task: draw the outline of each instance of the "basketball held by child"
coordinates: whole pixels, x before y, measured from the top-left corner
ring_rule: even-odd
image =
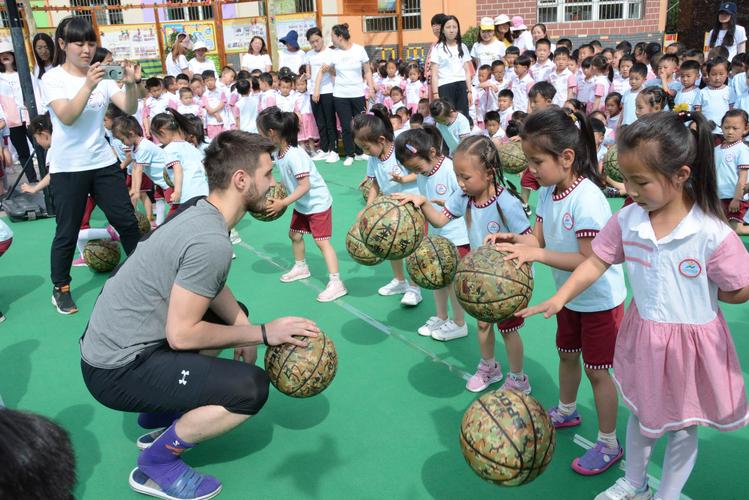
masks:
[[[526,307],[530,300],[533,287],[533,278],[530,264],[526,263],[518,267],[514,261],[504,261],[506,253],[491,246],[483,246],[465,256],[459,263],[453,284],[457,299],[468,314],[481,321],[489,323],[497,323],[509,318],[516,312]]]
[[[616,145],[609,146],[609,148],[603,159],[603,163],[605,175],[618,182],[623,182],[623,181],[619,167],[618,160],[617,149]]]
[[[378,257],[389,260],[403,259],[415,251],[424,238],[426,230],[424,215],[411,203],[401,205],[400,201],[388,195],[381,195],[365,208],[359,222],[359,228],[362,239],[367,248]]]
[[[520,142],[510,142],[497,146],[503,171],[512,174],[518,174],[527,168],[528,164],[527,158],[523,150]]]
[[[287,197],[287,193],[283,185],[279,183],[275,183],[266,194],[266,199],[269,200],[275,199],[276,200],[281,200]],[[267,211],[259,212],[249,212],[256,219],[262,221],[273,221],[278,219],[286,212],[286,207],[285,207],[275,215],[270,215]]]
[[[268,347],[264,359],[266,372],[273,386],[285,394],[297,398],[304,398],[313,396],[321,392],[329,386],[336,374],[338,361],[337,353],[333,341],[322,332],[315,337],[294,337],[307,342],[306,348],[290,344]]]
[[[359,188],[362,194],[365,204],[368,200],[369,194],[370,189],[373,184],[374,180],[368,177],[360,184]]]
[[[93,270],[97,272],[110,272],[119,264],[121,256],[120,248],[119,244],[111,241],[103,240],[90,240],[83,249],[83,257],[86,264]]]
[[[468,464],[478,476],[485,480],[501,486],[518,486],[529,483],[542,474],[552,460],[555,449],[556,440],[555,429],[546,411],[536,399],[519,391],[500,389],[483,395],[472,403],[466,411],[461,422],[460,435],[460,443],[463,454]]]
[[[448,239],[439,235],[427,235],[416,250],[406,258],[406,268],[413,281],[422,288],[435,290],[443,288],[451,284],[456,272],[460,258],[456,246]]]
[[[144,213],[135,210],[135,214],[137,221],[139,230],[141,235],[143,235],[151,231],[151,224],[148,218]]]
[[[347,234],[345,242],[346,248],[353,260],[360,264],[368,266],[373,266],[383,262],[384,259],[377,256],[368,249],[364,243],[359,230],[359,222],[357,221],[352,225]]]

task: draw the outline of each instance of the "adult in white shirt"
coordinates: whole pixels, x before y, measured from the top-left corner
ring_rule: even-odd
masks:
[[[165,57],[166,75],[175,77],[182,73],[192,78],[193,73],[189,68],[188,61],[186,57],[187,49],[185,44],[185,40],[190,38],[185,33],[181,33],[177,37],[174,44],[171,49],[170,53]]]
[[[369,87],[370,95],[374,96],[376,91],[372,77],[369,56],[361,45],[351,42],[348,24],[334,25],[331,31],[331,41],[335,47],[332,67],[334,74],[333,98],[335,111],[340,121],[346,158],[344,162],[345,167],[351,165],[354,159],[364,160],[368,159],[354,142],[351,126],[353,117],[364,111],[366,107],[364,83]],[[328,71],[329,66],[323,66],[320,71]]]
[[[505,54],[506,46],[495,37],[495,33],[493,19],[489,17],[483,17],[480,22],[480,38],[478,42],[473,45],[470,53],[474,63],[476,70],[483,65],[491,65],[494,61],[502,59]],[[477,77],[473,80],[477,82]]]
[[[471,70],[471,57],[466,46],[462,41],[459,22],[456,16],[448,15],[443,23],[438,43],[431,52],[431,83],[433,96],[450,102],[454,108],[465,116],[469,117],[468,103],[472,101]]]
[[[323,66],[332,67],[334,58],[334,51],[325,45],[321,31],[317,26],[307,30],[306,37],[312,48],[306,54],[305,58],[307,69],[306,73],[309,77],[307,89],[311,94],[311,107],[320,136],[320,151],[312,159],[317,160],[325,160],[331,163],[339,161],[337,150],[337,136],[335,112],[333,98],[334,82],[330,71],[322,71]]]
[[[259,36],[254,36],[251,40],[249,45],[248,52],[242,56],[241,63],[241,69],[250,72],[255,70],[259,70],[262,72],[270,72],[272,69],[272,61],[267,51],[264,39]]]
[[[127,255],[133,251],[140,237],[132,203],[114,152],[106,140],[103,122],[105,112],[110,101],[127,114],[136,113],[138,92],[133,67],[124,65],[124,85],[122,89],[112,80],[104,80],[105,73],[100,63],[89,64],[95,54],[97,43],[96,34],[90,23],[83,17],[72,17],[62,31],[59,25],[54,36],[65,56],[65,62],[45,72],[42,78],[42,94],[49,111],[53,127],[51,147],[47,154],[50,177],[50,188],[54,197],[57,224],[51,252],[51,274],[53,285],[53,302],[59,312],[67,315],[78,311],[70,293],[70,271],[80,224],[88,195],[93,197],[119,235]]]
[[[723,46],[728,50],[729,54],[728,60],[731,61],[734,56],[746,52],[746,43],[747,39],[745,27],[736,24],[737,7],[735,3],[731,2],[724,2],[720,6],[714,29],[709,32],[708,37],[708,46],[711,48]]]
[[[194,44],[193,51],[195,55],[188,63],[188,67],[193,74],[198,75],[202,74],[203,71],[210,70],[217,73],[214,61],[206,58],[206,56],[208,49],[204,42],[199,41]]]
[[[38,79],[42,77],[44,73],[53,67],[52,62],[54,51],[54,44],[52,39],[47,33],[37,33],[34,37],[32,43],[34,54],[35,63],[33,71],[33,76]]]
[[[535,47],[535,43],[542,39],[550,39],[547,34],[547,30],[546,25],[542,23],[537,24],[533,25],[530,31]],[[552,55],[555,51],[557,46],[553,43],[550,43],[550,51]]]
[[[293,73],[298,74],[300,67],[305,64],[305,53],[300,48],[298,41],[298,33],[294,30],[290,30],[287,35],[278,41],[284,45],[285,49],[279,51],[279,70],[284,67],[288,67]]]
[[[524,22],[523,18],[520,16],[513,16],[511,21],[512,27],[512,31],[514,40],[513,44],[519,49],[521,55],[527,50],[534,50],[535,47],[532,36]]]

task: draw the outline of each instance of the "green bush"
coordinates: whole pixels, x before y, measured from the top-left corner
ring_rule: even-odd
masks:
[[[473,26],[462,33],[462,40],[469,50],[470,51],[473,45],[478,41],[479,35],[479,30],[478,26]]]

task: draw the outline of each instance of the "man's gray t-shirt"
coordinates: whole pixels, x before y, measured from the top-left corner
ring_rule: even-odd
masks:
[[[220,212],[206,200],[201,200],[194,206],[186,209],[139,243],[136,250],[106,283],[95,305],[85,334],[81,341],[81,354],[84,361],[94,367],[109,369],[121,367],[134,360],[137,354],[147,348],[165,341],[165,330],[170,293],[174,284],[201,296],[213,299],[224,288],[232,258],[232,249],[225,220]]]

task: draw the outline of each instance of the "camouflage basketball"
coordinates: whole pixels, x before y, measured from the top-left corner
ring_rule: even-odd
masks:
[[[371,178],[367,177],[362,183],[359,187],[359,188],[362,193],[365,204],[368,200],[369,192],[371,187],[373,184],[374,180]]]
[[[275,183],[266,194],[266,200],[276,199],[279,200],[286,198],[287,194],[285,189],[281,183]],[[283,208],[279,213],[274,216],[269,215],[266,211],[260,212],[248,212],[256,219],[262,221],[274,221],[281,217],[285,212],[287,208]]]
[[[425,236],[425,220],[423,214],[411,203],[400,205],[399,201],[387,195],[380,195],[363,212],[359,222],[359,229],[364,243],[371,252],[381,258],[391,260],[403,259],[415,251]]]
[[[518,391],[500,389],[483,395],[472,403],[463,416],[460,432],[460,443],[463,454],[467,462],[477,475],[483,479],[501,486],[517,486],[529,483],[542,474],[551,461],[555,450],[556,438],[554,426],[545,410],[537,400]]]
[[[135,214],[137,221],[139,230],[142,236],[150,231],[151,231],[151,224],[147,216],[143,213],[135,210]]]
[[[531,297],[533,286],[533,279],[530,265],[526,263],[517,269],[515,261],[503,261],[506,253],[489,246],[483,246],[465,256],[459,264],[453,284],[457,298],[467,313],[479,320],[490,323],[496,323],[509,318],[517,311],[526,307]]]
[[[371,266],[381,263],[385,260],[375,255],[365,246],[359,231],[359,222],[357,221],[352,225],[347,234],[345,242],[346,248],[353,260],[362,265]]]
[[[611,145],[608,150],[604,157],[603,161],[604,171],[605,175],[618,182],[623,182],[619,167],[618,160],[617,149],[616,145]]]
[[[306,338],[307,346],[301,347],[290,344],[286,344],[267,348],[265,355],[265,369],[272,383],[277,389],[285,394],[293,397],[302,398],[313,396],[323,391],[331,382],[336,374],[338,361],[336,349],[331,339],[321,332],[314,338]],[[304,337],[295,337],[301,339]]]
[[[165,182],[170,188],[174,187],[173,181],[168,171],[169,170],[166,166],[163,170],[163,178]]]
[[[520,142],[508,142],[497,147],[499,152],[502,169],[505,173],[518,174],[527,168],[528,162]]]
[[[121,255],[120,252],[120,247],[118,243],[106,240],[90,240],[83,249],[83,257],[86,264],[93,270],[99,272],[110,272],[119,264]]]
[[[460,259],[456,246],[445,237],[437,235],[427,235],[416,250],[406,258],[406,268],[413,281],[422,288],[434,290],[444,288],[452,283]]]

